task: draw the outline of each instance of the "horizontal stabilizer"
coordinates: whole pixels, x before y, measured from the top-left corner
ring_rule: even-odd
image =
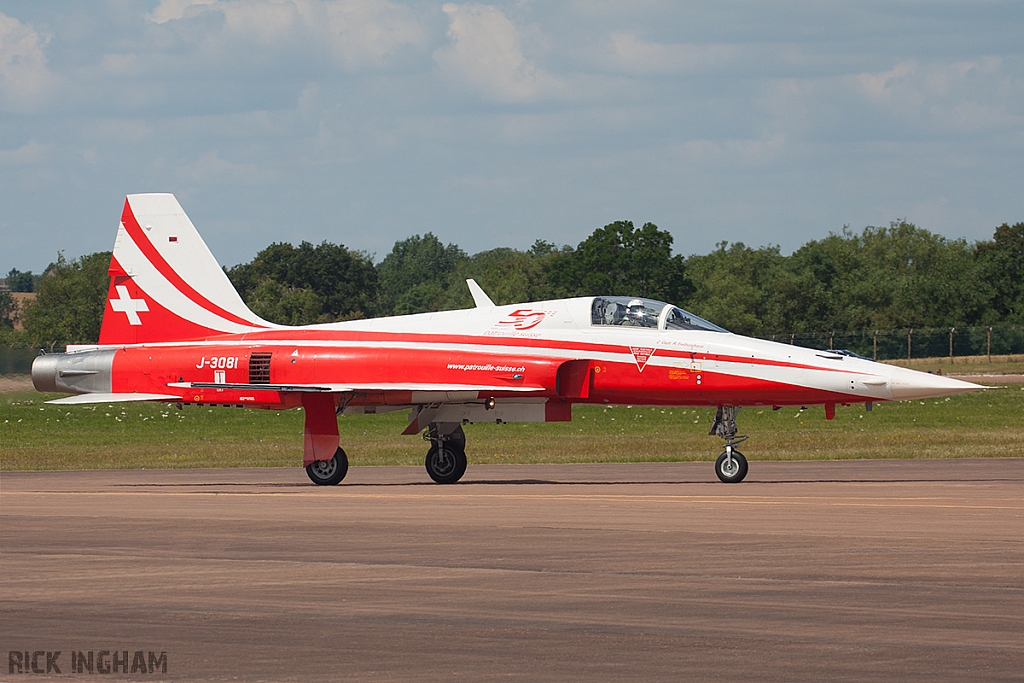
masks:
[[[66,405],[100,403],[155,401],[181,401],[183,397],[176,395],[133,393],[87,393],[49,401],[45,403]]]

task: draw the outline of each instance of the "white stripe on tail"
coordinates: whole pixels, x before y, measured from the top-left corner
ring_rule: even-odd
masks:
[[[103,344],[118,344],[199,339],[226,333],[240,333],[279,326],[263,320],[250,311],[238,294],[174,196],[170,194],[139,194],[127,196],[109,270],[111,278],[99,341]]]

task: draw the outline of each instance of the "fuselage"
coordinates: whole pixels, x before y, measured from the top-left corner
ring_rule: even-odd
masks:
[[[179,342],[73,347],[68,355],[41,358],[33,373],[38,388],[49,391],[172,394],[182,402],[248,405],[282,409],[300,404],[298,393],[280,388],[321,385],[335,393],[348,393],[344,409],[469,401],[490,398],[500,401],[542,401],[567,406],[576,403],[662,405],[813,405],[912,399],[974,390],[975,385],[844,355],[752,338],[713,329],[665,329],[593,324],[593,297],[578,298],[297,327],[286,327]]]

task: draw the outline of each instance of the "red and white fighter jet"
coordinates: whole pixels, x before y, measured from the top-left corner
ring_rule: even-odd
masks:
[[[141,194],[127,196],[111,259],[109,293],[98,344],[69,346],[66,353],[39,356],[31,369],[36,390],[77,394],[51,402],[67,404],[124,401],[147,401],[283,409],[301,406],[305,412],[303,464],[315,484],[338,485],[349,466],[339,440],[336,415],[409,410],[409,436],[426,430],[431,444],[426,457],[426,471],[436,483],[456,483],[467,469],[463,425],[478,422],[570,421],[574,403],[717,407],[711,433],[726,439],[715,469],[722,482],[739,482],[747,475],[747,461],[737,449],[736,409],[741,406],[823,405],[830,420],[837,404],[928,398],[977,390],[979,385],[877,363],[838,352],[815,350],[735,335],[668,303],[637,297],[613,296],[585,297],[497,306],[472,279],[468,281],[476,306],[471,309],[293,327],[277,325],[259,318],[248,309],[172,194]]]

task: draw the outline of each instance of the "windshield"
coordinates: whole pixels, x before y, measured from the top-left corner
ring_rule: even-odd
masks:
[[[720,332],[726,332],[726,330],[686,311],[676,307],[672,307],[666,318],[666,324],[664,329],[673,330],[702,330]]]
[[[651,329],[674,330],[697,330],[721,332],[725,330],[688,312],[661,301],[632,297],[595,297],[592,304],[592,325],[604,326],[640,327]]]

